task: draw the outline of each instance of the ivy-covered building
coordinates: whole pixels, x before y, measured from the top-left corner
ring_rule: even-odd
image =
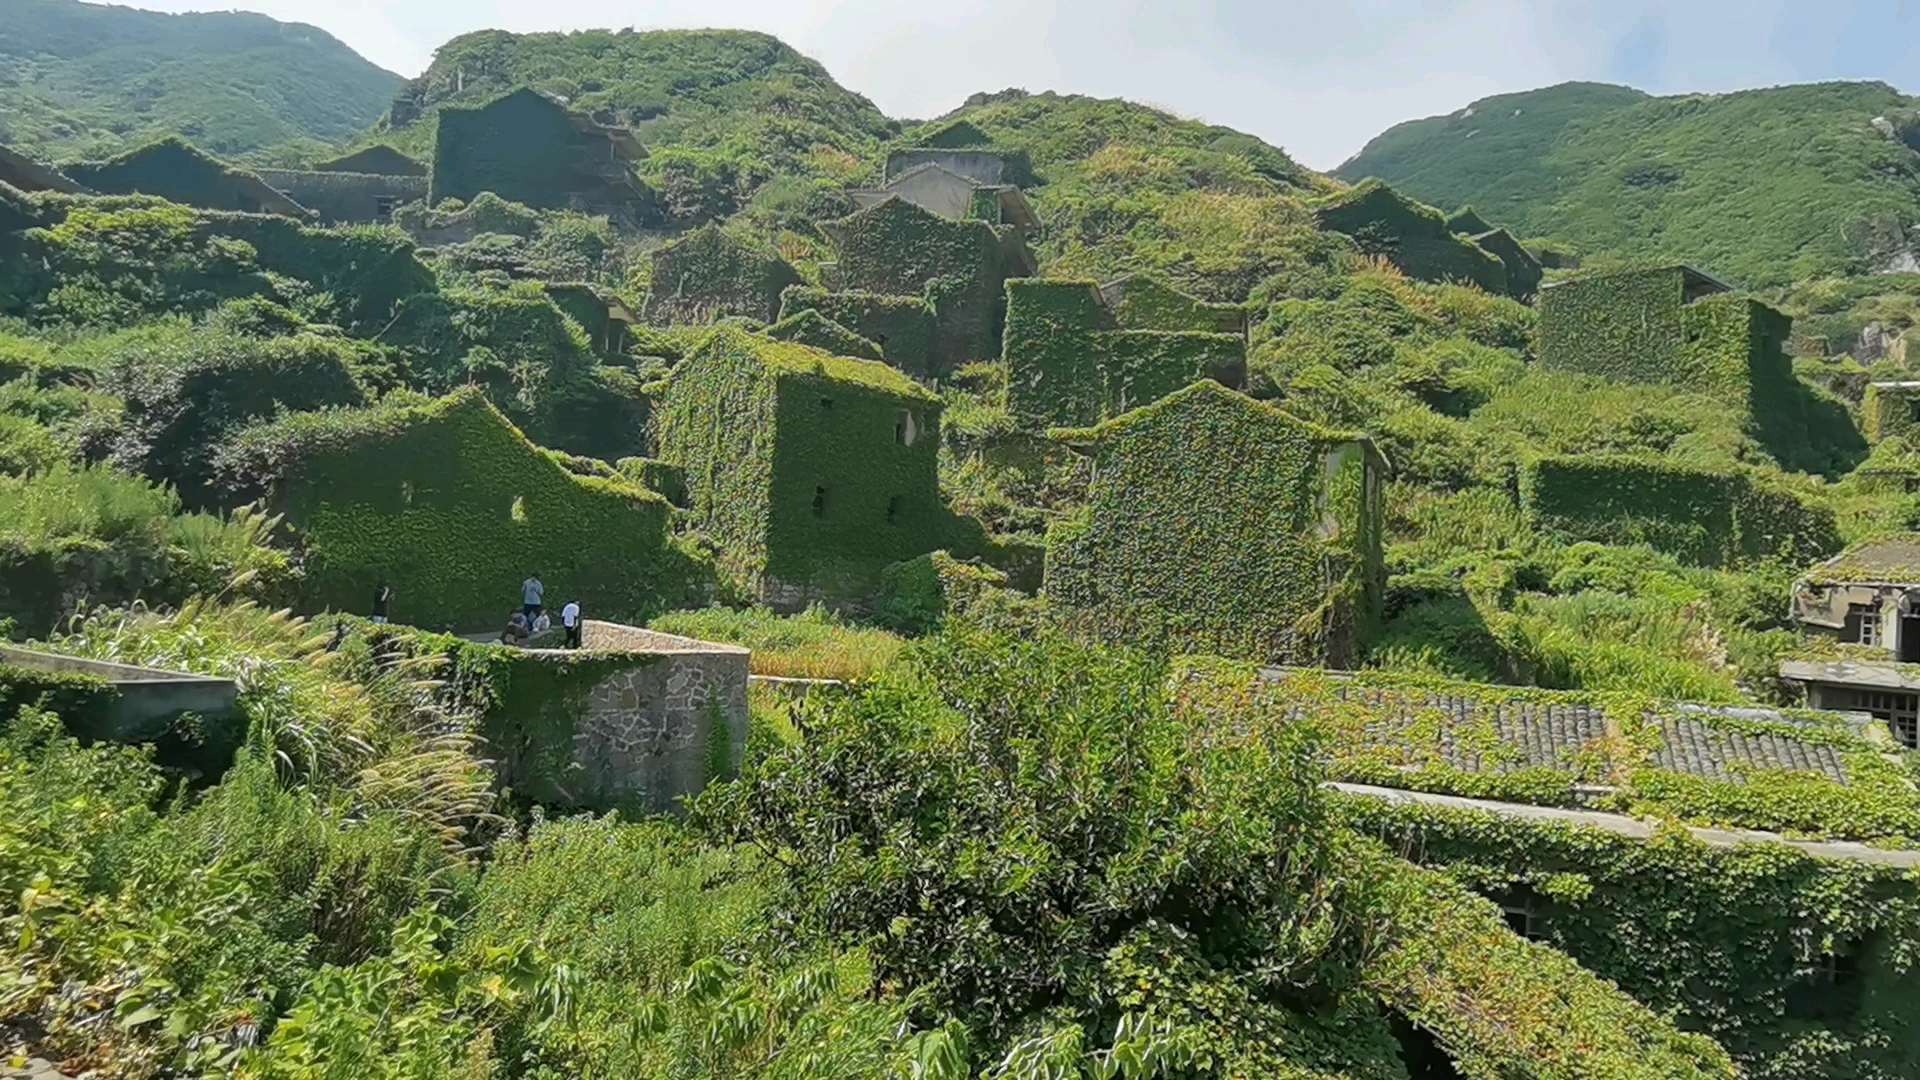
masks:
[[[650,285],[644,313],[646,321],[657,324],[706,324],[732,315],[768,324],[782,317],[782,292],[803,282],[797,271],[776,253],[759,247],[710,223],[654,250],[650,256]]]
[[[254,174],[219,161],[178,138],[169,137],[106,161],[69,165],[64,172],[74,181],[96,193],[120,195],[151,195],[185,205],[211,210],[280,215],[298,220],[311,219],[313,213]]]
[[[1899,436],[1911,443],[1920,441],[1920,383],[1920,381],[1888,381],[1871,382],[1866,386],[1861,404],[1864,432],[1869,442],[1875,444],[1891,436]]]
[[[726,569],[762,601],[781,610],[796,610],[813,601],[859,602],[875,594],[884,567],[945,547],[951,515],[940,499],[937,462],[942,401],[884,363],[848,358],[724,325],[677,365],[656,392],[653,419],[655,456],[681,470],[687,494],[689,523],[719,545]]]
[[[242,432],[224,454],[224,470],[236,497],[262,496],[282,516],[306,566],[297,606],[309,611],[365,612],[378,585],[391,586],[393,619],[425,628],[466,633],[498,629],[519,602],[518,583],[534,572],[545,581],[550,601],[578,600],[589,615],[639,620],[701,596],[711,573],[673,541],[670,531],[671,506],[659,495],[617,477],[575,474],[564,457],[533,445],[477,391],[467,390],[427,405],[295,414]]]
[[[1345,192],[1325,198],[1312,212],[1320,229],[1347,235],[1363,254],[1384,258],[1409,277],[1427,282],[1456,282],[1475,285],[1492,294],[1507,295],[1512,292],[1506,269],[1499,258],[1455,233],[1442,212],[1407,198],[1380,180],[1368,180]]]
[[[424,164],[385,144],[375,144],[349,154],[319,162],[312,166],[312,170],[318,172],[337,172],[370,175],[428,177],[428,169]]]
[[[263,170],[256,175],[269,186],[310,211],[322,223],[327,225],[391,223],[395,211],[405,204],[424,200],[428,193],[428,180],[423,176],[360,174],[340,171]]]
[[[1246,365],[1245,310],[1236,305],[1205,304],[1145,276],[1132,276],[1101,287],[1090,281],[1019,279],[1007,281],[1007,315],[1001,355],[1007,371],[1007,406],[1021,428],[1031,431],[1091,425],[1155,401],[1198,380],[1209,379],[1236,388],[1244,382]]]
[[[895,296],[859,291],[830,292],[824,289],[798,285],[788,288],[782,295],[781,314],[782,322],[812,310],[842,329],[877,347],[886,363],[919,380],[932,376],[939,339],[938,316],[931,302],[921,295]]]
[[[56,170],[8,147],[0,144],[0,184],[5,184],[22,193],[52,191],[70,194],[86,194],[87,189]]]
[[[1208,380],[1089,429],[1059,432],[1056,436],[1094,460],[1085,514],[1057,525],[1049,534],[1044,588],[1050,607],[1083,634],[1180,652],[1203,653],[1263,662],[1350,665],[1358,661],[1365,636],[1378,617],[1384,589],[1381,506],[1385,463],[1369,441],[1357,436],[1331,432]]]
[[[826,275],[836,290],[923,299],[935,312],[937,332],[929,369],[936,377],[972,360],[996,358],[1005,312],[1004,283],[1010,278],[1033,276],[1038,267],[1018,228],[974,219],[951,221],[897,197],[891,197],[845,218],[819,225],[836,250],[837,259]]]
[[[1539,298],[1538,360],[1546,367],[1632,383],[1652,383],[1717,394],[1734,394],[1744,403],[1792,378],[1791,363],[1785,351],[1792,320],[1772,308],[1734,292],[1729,285],[1694,268],[1676,265],[1585,274],[1545,286]]]
[[[648,155],[636,137],[626,128],[603,124],[538,91],[524,87],[473,109],[445,107],[439,112],[431,179],[431,199],[435,204],[447,199],[470,200],[484,190],[537,209],[568,209],[627,217],[645,214],[653,193],[633,172],[633,166]]]
[[[1514,931],[1566,954],[1656,1011],[1676,1013],[1680,1027],[1715,1037],[1750,1077],[1908,1077],[1920,1069],[1920,1026],[1913,1022],[1920,900],[1913,871],[1920,863],[1920,803],[1903,758],[1881,728],[1855,717],[1799,711],[1692,705],[1627,693],[1560,692],[1365,674],[1267,670],[1194,661],[1181,679],[1181,701],[1199,726],[1229,708],[1242,724],[1313,722],[1324,742],[1337,813],[1352,827],[1480,892],[1502,906]]]
[[[1592,541],[1615,545],[1645,544],[1696,566],[1721,567],[1778,556],[1789,559],[1825,556],[1841,546],[1832,510],[1760,474],[1685,465],[1650,456],[1608,455],[1539,456],[1520,465],[1518,484],[1521,508],[1530,528],[1565,542]]]
[[[857,207],[864,208],[877,205],[889,198],[899,198],[949,220],[982,220],[991,224],[1015,226],[1030,236],[1040,232],[1040,218],[1019,188],[1008,184],[987,183],[933,162],[926,162],[888,179],[878,188],[853,190],[849,194]]]

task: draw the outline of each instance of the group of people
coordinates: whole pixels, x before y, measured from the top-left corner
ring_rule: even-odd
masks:
[[[522,608],[511,616],[501,636],[502,643],[512,645],[523,645],[531,638],[551,630],[552,620],[546,613],[544,605],[544,584],[536,573],[529,576],[522,584]],[[560,623],[565,632],[564,648],[577,649],[581,646],[582,621],[580,605],[577,600],[569,600],[560,610]]]
[[[544,607],[544,584],[536,573],[529,576],[522,584],[522,606],[510,618],[499,638],[504,645],[524,645],[531,639],[549,631],[553,624]],[[581,648],[582,624],[581,606],[577,600],[570,600],[560,609],[559,622],[565,632],[564,647],[570,649]],[[390,617],[393,589],[384,581],[375,590],[370,621],[377,624],[386,624]]]

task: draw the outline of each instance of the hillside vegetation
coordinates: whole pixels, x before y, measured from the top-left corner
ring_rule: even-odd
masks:
[[[1377,137],[1334,173],[1349,182],[1376,175],[1429,202],[1452,208],[1466,203],[1530,236],[1564,239],[1585,255],[1611,260],[1671,259],[1699,264],[1749,286],[1776,286],[1823,274],[1858,273],[1904,265],[1914,249],[1907,237],[1920,217],[1920,157],[1906,137],[1917,102],[1882,83],[1824,83],[1734,93],[1651,98],[1623,87],[1577,83],[1481,100],[1455,114],[1400,124]]]
[[[70,0],[8,0],[0,26],[0,142],[41,157],[65,160],[102,158],[168,134],[184,135],[205,149],[224,155],[254,155],[292,143],[334,143],[345,139],[378,119],[402,81],[376,66],[319,28],[238,11],[173,15]]]

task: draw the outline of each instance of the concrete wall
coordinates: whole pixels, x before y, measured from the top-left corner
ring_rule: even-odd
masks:
[[[591,689],[574,727],[573,763],[577,770],[579,800],[583,805],[667,812],[676,809],[680,799],[700,792],[723,762],[727,775],[739,771],[748,734],[747,693],[750,651],[736,646],[701,641],[589,619],[582,627],[582,647],[589,652],[632,653],[636,663],[605,677]]]
[[[325,225],[384,222],[388,217],[381,212],[384,206],[388,214],[402,205],[425,199],[429,180],[424,176],[394,176],[333,172],[259,170],[257,174],[272,187],[319,215]]]
[[[134,666],[11,647],[0,647],[0,664],[66,674],[85,675],[104,680],[119,693],[104,730],[85,732],[90,737],[121,742],[146,742],[166,736],[174,722],[189,712],[213,723],[228,719],[237,713],[237,685],[231,680]]]

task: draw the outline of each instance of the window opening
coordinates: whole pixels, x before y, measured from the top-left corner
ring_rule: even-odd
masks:
[[[886,512],[886,519],[889,524],[897,523],[899,515],[901,500],[899,496],[889,496]]]
[[[1855,642],[1865,646],[1879,647],[1883,641],[1881,613],[1877,610],[1868,608],[1857,608],[1855,613],[1857,621],[1856,625]]]
[[[1905,403],[1907,407],[1908,418],[1911,422],[1920,423],[1920,396],[1907,398]]]
[[[831,411],[833,407],[833,402],[831,398],[824,397],[820,399],[820,406],[823,411]]]
[[[517,523],[525,523],[528,518],[523,496],[515,496],[512,501],[510,512],[511,519]]]
[[[377,196],[375,200],[375,219],[380,223],[390,223],[399,201],[397,197],[389,196]]]
[[[818,518],[823,518],[826,512],[827,494],[827,488],[817,486],[812,505],[813,515]]]
[[[896,413],[895,434],[896,444],[910,446],[917,440],[917,427],[912,413],[907,410],[901,410]]]

